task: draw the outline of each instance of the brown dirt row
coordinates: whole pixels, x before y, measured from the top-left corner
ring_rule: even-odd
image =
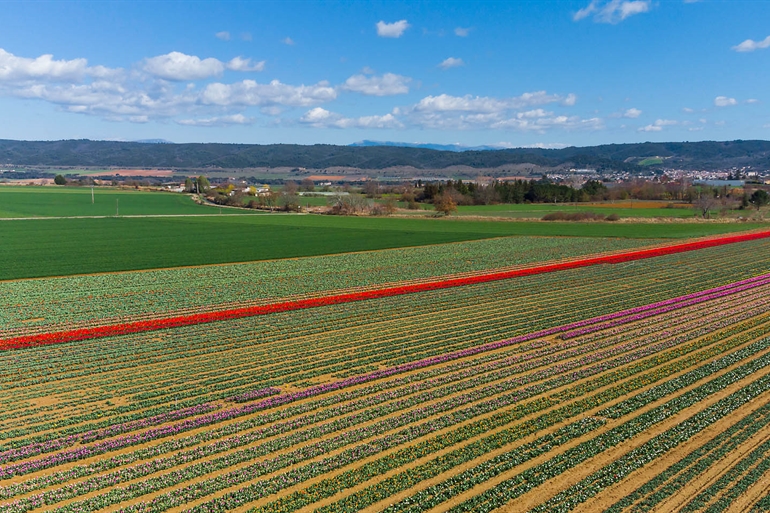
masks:
[[[728,513],[746,513],[761,499],[768,495],[768,491],[770,491],[770,473],[765,473],[761,478],[734,501],[727,510]]]
[[[635,472],[624,480],[606,489],[600,494],[576,508],[575,513],[586,513],[594,511],[603,511],[634,491],[640,486],[664,471],[670,466],[683,458],[764,405],[762,398],[758,398],[745,405],[733,414],[722,419],[673,450],[664,458],[657,460]],[[652,511],[662,512],[677,511],[688,501],[720,477],[734,464],[766,440],[770,433],[770,425],[752,437],[733,452],[727,455],[708,470],[682,488]]]
[[[583,480],[597,470],[615,461],[634,449],[667,430],[675,427],[693,415],[761,377],[770,374],[770,367],[765,369],[733,384],[718,393],[699,403],[686,409],[629,441],[606,451],[566,473],[562,474],[520,497],[506,506],[506,511],[526,512],[540,504],[547,502],[552,497]],[[520,472],[520,468],[503,477],[510,477]],[[675,462],[666,455],[663,459],[669,464]],[[456,504],[469,497],[458,498]],[[762,397],[765,401],[770,395],[766,393]],[[619,421],[613,421],[608,424],[620,423],[626,419]],[[487,488],[479,488],[473,495]],[[488,488],[494,485],[490,482]]]
[[[672,507],[679,509],[692,499],[714,483],[744,457],[763,443],[767,441],[770,436],[770,428],[766,428],[761,432],[749,439],[720,462],[717,467],[705,472],[676,495],[654,510],[660,512],[670,511]],[[712,503],[723,495],[720,493],[708,504]],[[756,462],[751,468],[756,467]],[[761,403],[755,406],[760,407]]]

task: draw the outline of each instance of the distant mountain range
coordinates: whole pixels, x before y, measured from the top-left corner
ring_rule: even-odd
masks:
[[[461,152],[464,151],[484,151],[505,149],[507,147],[501,146],[493,146],[489,145],[475,146],[465,146],[458,143],[452,144],[411,143],[384,141],[363,140],[348,145],[352,147],[370,147],[374,146],[397,147],[419,148],[443,151]]]
[[[334,167],[346,167],[375,170],[403,166],[426,170],[440,170],[455,166],[464,166],[475,169],[492,169],[521,164],[539,168],[589,168],[601,171],[637,171],[663,168],[698,169],[720,169],[749,166],[761,170],[770,169],[770,141],[686,142],[615,144],[588,147],[483,149],[450,145],[451,150],[365,141],[355,146],[274,144],[270,145],[194,143],[187,144],[77,140],[47,141],[24,141],[0,140],[0,163],[18,166],[86,166],[196,169],[215,168],[230,169],[287,167],[292,168],[323,169]]]
[[[133,142],[147,144],[174,144],[172,143],[174,142],[163,139],[140,139],[142,140],[137,140],[131,142]]]

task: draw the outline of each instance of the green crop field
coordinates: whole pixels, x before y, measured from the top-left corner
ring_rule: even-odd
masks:
[[[695,237],[758,228],[759,224],[697,223],[668,224],[511,222],[507,221],[467,221],[455,219],[345,217],[310,215],[265,214],[250,216],[195,216],[164,218],[118,218],[10,220],[0,221],[0,279],[6,279],[249,261],[423,245],[517,235],[646,238],[668,238]]]
[[[219,209],[195,204],[189,196],[175,193],[136,191],[95,187],[92,204],[91,187],[35,187],[1,186],[0,191],[0,218],[36,217],[107,216],[115,215],[117,206],[121,215],[166,215],[189,214],[216,214]]]

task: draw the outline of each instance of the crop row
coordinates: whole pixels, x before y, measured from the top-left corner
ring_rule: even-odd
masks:
[[[700,475],[717,464],[751,437],[770,424],[770,404],[767,404],[737,422],[700,447],[691,452],[659,474],[608,508],[604,513],[619,513],[626,510],[637,512],[650,510],[679,491],[685,486]]]
[[[634,437],[660,422],[718,392],[732,384],[736,374],[745,377],[757,369],[757,361],[698,387],[591,440],[584,442],[544,463],[515,476],[450,509],[452,513],[468,511],[481,512],[491,511],[540,484],[561,474],[608,449]],[[559,509],[569,509],[593,496],[605,488],[623,479],[631,472],[656,459],[720,419],[730,414],[753,399],[770,390],[770,376],[765,375],[740,389],[714,404],[695,413],[687,419],[641,446],[634,449],[619,459],[539,506],[534,511],[549,511]],[[765,364],[770,363],[770,357],[764,356]]]

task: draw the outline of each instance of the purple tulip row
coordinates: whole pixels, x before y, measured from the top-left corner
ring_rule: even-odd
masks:
[[[635,322],[639,320],[713,300],[765,285],[770,284],[770,276],[762,281],[757,281],[737,287],[728,289],[724,289],[718,292],[693,298],[689,295],[680,297],[681,301],[661,307],[653,309],[649,309],[643,312],[606,322],[587,326],[580,329],[565,332],[561,336],[562,339],[569,339],[624,324]]]
[[[4,463],[18,460],[41,454],[60,450],[80,442],[88,442],[106,438],[119,434],[175,420],[196,416],[217,409],[215,405],[205,403],[196,406],[175,410],[155,416],[110,426],[100,430],[89,431],[81,435],[71,435],[43,442],[31,444],[21,447],[8,450],[0,453],[0,463]]]
[[[770,273],[768,273],[736,282],[690,294],[656,302],[641,306],[592,318],[575,322],[565,326],[568,329],[573,329],[606,321],[626,316],[669,305],[678,303],[687,299],[691,299],[739,287],[757,282],[763,282],[770,279]]]

